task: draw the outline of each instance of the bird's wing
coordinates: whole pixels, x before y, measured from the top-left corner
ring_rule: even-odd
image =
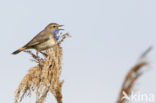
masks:
[[[44,42],[48,40],[49,40],[49,33],[45,30],[42,31],[37,35],[29,42],[23,47],[27,47],[26,48],[32,47],[39,44]]]

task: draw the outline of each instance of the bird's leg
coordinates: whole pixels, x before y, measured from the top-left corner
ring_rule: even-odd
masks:
[[[43,52],[40,51],[40,52],[43,56],[47,57],[47,54]]]
[[[38,55],[39,53],[38,49],[36,52],[36,56],[39,57]]]

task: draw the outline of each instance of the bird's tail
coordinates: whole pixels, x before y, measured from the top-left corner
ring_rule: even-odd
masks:
[[[19,48],[19,49],[13,52],[12,54],[16,55],[17,54],[26,49],[27,48]]]

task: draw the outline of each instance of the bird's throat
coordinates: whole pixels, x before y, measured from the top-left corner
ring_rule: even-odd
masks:
[[[58,29],[57,28],[54,32],[54,37],[57,41],[59,38],[59,36],[58,35],[60,30]]]

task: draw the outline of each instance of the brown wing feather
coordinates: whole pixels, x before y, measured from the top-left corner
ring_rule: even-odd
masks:
[[[48,40],[49,40],[49,38],[50,34],[45,30],[42,31],[31,40],[31,41],[27,43],[24,47],[29,48],[33,47],[34,46],[44,42]]]

